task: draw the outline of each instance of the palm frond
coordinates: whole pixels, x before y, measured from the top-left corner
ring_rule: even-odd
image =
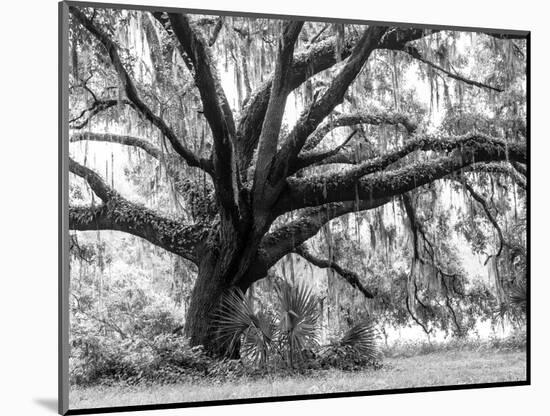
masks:
[[[370,358],[377,361],[380,357],[379,340],[379,334],[373,321],[366,320],[355,325],[346,332],[340,342],[341,346],[351,346],[357,353],[366,358]]]
[[[241,355],[248,360],[254,363],[261,364],[266,363],[270,353],[273,339],[275,334],[275,324],[274,319],[270,316],[260,312],[254,318],[254,325],[246,329],[243,334],[243,339],[241,349]]]
[[[513,285],[510,289],[509,297],[510,303],[514,306],[518,308],[523,312],[527,311],[526,310],[527,302],[527,288],[524,282],[517,284]]]
[[[234,288],[224,295],[217,310],[214,314],[213,322],[217,329],[217,339],[222,345],[226,346],[226,351],[231,352],[240,345],[241,356],[253,362],[263,364],[267,359],[275,331],[275,326],[273,318],[261,313],[255,314],[252,304],[239,288]]]
[[[525,282],[520,282],[511,285],[508,291],[507,301],[500,303],[493,311],[493,319],[498,322],[503,322],[507,319],[515,324],[520,324],[525,322],[527,305],[527,288]]]
[[[280,340],[284,342],[289,350],[290,354],[300,354],[303,349],[310,346],[316,346],[318,343],[318,326],[319,312],[316,299],[309,288],[302,284],[293,286],[285,282],[278,285],[277,290],[279,301],[279,318],[278,333]]]

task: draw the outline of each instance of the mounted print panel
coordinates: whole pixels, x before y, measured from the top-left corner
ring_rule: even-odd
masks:
[[[529,32],[435,26],[70,2],[60,3],[61,154],[60,413],[160,408],[529,384],[529,139],[528,106]]]

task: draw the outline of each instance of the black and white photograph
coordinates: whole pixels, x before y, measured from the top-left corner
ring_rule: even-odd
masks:
[[[529,95],[530,35],[527,31],[197,10],[67,2],[60,4],[63,86],[62,155],[66,173],[62,211],[65,218],[62,282],[62,385],[69,397],[63,406],[71,412],[159,405],[204,406],[217,403],[333,397],[348,394],[377,394],[471,387],[519,386],[529,384],[530,302],[530,156]]]

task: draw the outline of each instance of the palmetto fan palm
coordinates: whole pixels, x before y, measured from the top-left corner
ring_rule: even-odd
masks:
[[[241,348],[241,352],[242,356],[255,363],[264,364],[267,360],[272,347],[276,327],[273,317],[272,317],[265,313],[260,312],[253,318],[254,322],[254,326],[250,326],[243,334],[243,340]]]
[[[527,305],[527,291],[526,282],[522,281],[511,285],[508,292],[507,301],[501,303],[494,311],[493,315],[495,320],[503,321],[507,318],[516,324],[521,324],[525,322]]]
[[[341,346],[350,346],[359,354],[363,357],[375,360],[379,359],[380,355],[380,351],[378,345],[378,341],[379,335],[374,323],[370,319],[357,324],[347,331],[340,342]]]
[[[279,339],[282,345],[286,346],[291,367],[293,364],[293,356],[300,355],[303,349],[310,346],[316,346],[318,342],[317,322],[319,318],[319,313],[316,299],[312,294],[309,288],[302,284],[293,286],[285,282],[280,284],[277,288],[277,292],[279,300],[279,309],[278,313],[279,321],[278,329],[279,333]]]
[[[277,288],[279,306],[276,319],[263,312],[255,313],[253,306],[240,290],[236,288],[228,292],[223,298],[218,309],[214,314],[218,340],[227,347],[227,351],[233,351],[240,346],[241,356],[257,364],[264,364],[276,343],[287,355],[290,365],[293,366],[293,356],[300,356],[303,349],[309,347],[317,345],[317,323],[319,316],[316,299],[304,285],[293,286],[285,282],[280,284]]]
[[[262,313],[255,314],[251,303],[244,295],[240,289],[236,288],[226,293],[223,298],[218,309],[214,314],[214,322],[217,329],[217,337],[219,341],[227,347],[226,350],[232,352],[240,345],[241,356],[258,364],[262,364],[266,362],[271,346],[275,330],[274,320],[266,314]]]
[[[509,299],[511,304],[520,310],[525,313],[527,305],[527,288],[525,282],[521,282],[514,285],[510,288]]]

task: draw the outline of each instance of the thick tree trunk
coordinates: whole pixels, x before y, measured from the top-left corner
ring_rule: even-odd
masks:
[[[190,339],[191,345],[204,345],[208,352],[218,353],[218,348],[215,337],[211,330],[212,314],[219,302],[221,296],[227,287],[214,255],[205,253],[200,261],[196,281],[191,295],[190,302],[186,317],[185,328],[185,333]]]
[[[208,352],[215,355],[224,355],[228,354],[235,357],[238,351],[226,351],[217,338],[213,321],[213,314],[218,306],[222,296],[232,285],[233,275],[227,274],[227,267],[232,263],[227,254],[224,261],[222,253],[232,252],[226,247],[220,249],[211,249],[202,253],[198,267],[198,275],[191,295],[189,307],[187,311],[185,326],[185,334],[189,337],[191,345],[203,345]],[[245,294],[251,283],[241,282],[236,284]],[[239,261],[239,256],[234,253],[235,260]]]

